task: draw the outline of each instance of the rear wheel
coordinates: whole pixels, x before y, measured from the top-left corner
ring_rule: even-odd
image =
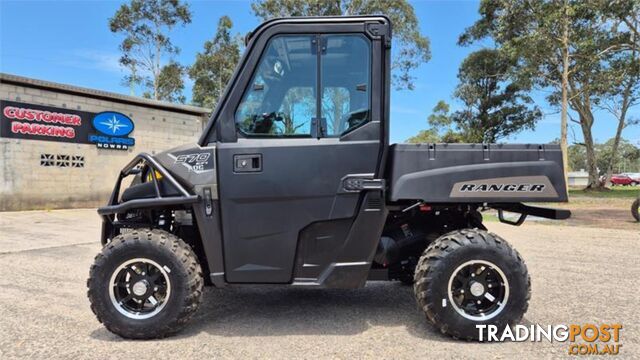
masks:
[[[530,296],[530,281],[526,267],[521,257],[507,242],[496,235],[482,230],[472,229],[464,229],[443,235],[428,247],[420,259],[416,270],[414,288],[417,301],[429,321],[444,334],[463,339],[477,339],[479,334],[476,325],[483,324],[497,325],[499,330],[505,327],[519,322],[527,309]]]
[[[91,308],[99,320],[110,331],[125,338],[140,339],[161,338],[179,331],[189,320],[201,302],[203,282],[201,269],[196,256],[188,245],[176,236],[161,230],[138,229],[115,237],[96,257],[87,282]]]
[[[632,203],[631,210],[632,215],[635,219],[635,220],[640,222],[640,198],[638,198]]]

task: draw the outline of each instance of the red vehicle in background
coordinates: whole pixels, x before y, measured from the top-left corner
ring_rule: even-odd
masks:
[[[637,186],[640,182],[640,174],[638,173],[624,173],[622,174],[614,175],[612,176],[610,182],[611,180],[612,185],[626,185]]]

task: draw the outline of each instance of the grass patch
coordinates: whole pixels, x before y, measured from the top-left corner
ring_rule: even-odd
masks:
[[[586,191],[582,189],[569,189],[569,197],[572,198],[636,198],[640,196],[640,187],[635,186],[616,186],[608,190],[600,191],[592,191],[590,190]]]
[[[485,213],[482,213],[484,223],[485,222],[499,222],[499,219],[497,215],[493,213],[487,212],[483,212]]]

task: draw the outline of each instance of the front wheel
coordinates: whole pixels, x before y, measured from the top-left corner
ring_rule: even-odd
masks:
[[[640,222],[640,198],[638,198],[632,203],[631,210],[632,215],[635,219],[636,221]]]
[[[479,229],[465,229],[448,233],[440,237],[425,250],[416,268],[414,288],[416,300],[430,322],[443,333],[458,338],[471,340],[480,337],[476,325],[497,325],[499,331],[510,325],[518,323],[527,309],[530,296],[530,280],[526,266],[519,254],[504,240],[494,234]]]
[[[203,284],[202,271],[196,256],[188,245],[176,236],[161,230],[138,229],[117,236],[107,244],[96,257],[87,282],[89,298],[92,310],[103,325],[110,331],[125,338],[136,339],[161,338],[175,333],[185,325],[197,309],[201,301]]]

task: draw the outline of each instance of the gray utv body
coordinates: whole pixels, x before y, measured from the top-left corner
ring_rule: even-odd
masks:
[[[102,244],[128,229],[144,226],[164,229],[178,235],[194,248],[211,284],[220,287],[236,284],[285,284],[316,287],[360,288],[368,279],[385,280],[394,278],[393,264],[401,260],[402,244],[390,246],[380,240],[401,230],[407,239],[415,234],[442,234],[458,228],[483,227],[479,211],[488,208],[498,209],[501,220],[519,225],[528,214],[557,220],[567,218],[570,212],[529,206],[522,202],[566,202],[567,196],[561,151],[559,145],[461,144],[388,144],[391,25],[384,15],[342,18],[309,18],[272,20],[258,27],[247,39],[247,50],[198,143],[183,146],[154,155],[140,154],[121,171],[108,205],[98,210],[103,219]],[[321,114],[309,118],[311,129],[308,137],[250,136],[237,127],[236,112],[247,88],[252,86],[253,74],[274,37],[292,33],[312,34],[320,43],[333,34],[356,34],[365,40],[371,54],[366,87],[357,84],[369,97],[366,121],[343,133],[328,136]],[[314,73],[320,81],[337,82],[359,71],[346,62],[336,65],[347,74]],[[517,220],[508,220],[501,215],[504,210],[521,214]],[[132,184],[124,189],[123,178],[134,176]],[[342,60],[328,56],[326,62]]]

